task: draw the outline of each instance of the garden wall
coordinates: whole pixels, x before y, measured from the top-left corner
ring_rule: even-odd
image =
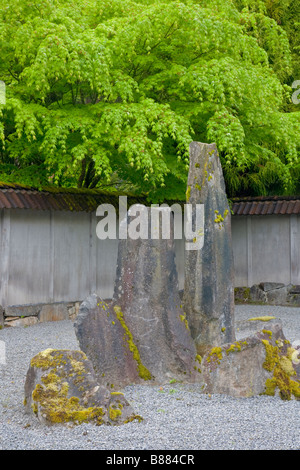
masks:
[[[81,212],[46,210],[1,209],[0,217],[0,304],[12,316],[16,315],[18,308],[12,306],[61,303],[71,309],[90,293],[97,292],[104,300],[112,297],[115,278],[118,240],[99,240],[96,235],[97,216],[95,212]],[[294,298],[297,304],[300,294],[295,287],[300,285],[300,215],[237,216],[232,216],[232,232],[235,272],[235,288],[244,288],[243,295],[241,290],[236,289],[238,301],[255,300],[249,297],[250,289],[262,283],[276,283],[288,287],[287,295],[294,288]],[[176,261],[179,278],[179,288],[182,289],[184,284],[184,240],[176,240]],[[267,294],[256,299],[264,303],[268,298]],[[283,303],[283,290],[279,301]],[[21,309],[19,315],[25,316],[23,307],[23,314]]]

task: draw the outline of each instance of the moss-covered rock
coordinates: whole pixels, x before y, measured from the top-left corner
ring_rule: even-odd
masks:
[[[285,337],[281,328],[281,324],[273,321],[268,325],[268,329],[263,329],[241,340],[213,348],[205,354],[201,362],[201,370],[197,369],[203,384],[203,392],[208,393],[216,393],[239,397],[248,397],[256,395],[275,395],[285,400],[300,399],[300,377],[297,371],[298,359],[298,352],[293,348]]]
[[[300,379],[295,366],[295,361],[297,364],[297,359],[298,355],[296,350],[290,346],[289,341],[276,341],[274,345],[270,340],[264,339],[262,342],[265,348],[266,354],[266,358],[263,367],[270,372],[271,372],[272,376],[266,380],[264,394],[273,396],[278,395],[285,400],[289,400],[294,398],[300,400]],[[299,355],[300,357],[300,351],[298,351]]]
[[[43,424],[68,424],[78,425],[84,422],[91,422],[97,425],[106,424],[121,424],[140,417],[136,416],[123,394],[116,392],[112,394],[107,388],[97,383],[92,365],[83,352],[79,351],[46,349],[32,358],[27,374],[25,385],[25,398],[24,403],[27,413],[34,413]]]

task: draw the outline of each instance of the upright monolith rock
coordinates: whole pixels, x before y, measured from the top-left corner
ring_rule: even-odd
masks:
[[[186,203],[192,205],[194,214],[196,205],[203,205],[204,213],[204,228],[203,232],[204,240],[202,248],[185,251],[185,283],[183,304],[186,311],[191,332],[199,354],[203,354],[208,348],[235,340],[234,325],[234,275],[231,230],[231,214],[227,199],[222,169],[216,145],[196,142],[192,142],[190,146],[190,164],[187,187]]]
[[[105,304],[95,296],[90,296],[82,305],[76,320],[75,329],[81,348],[91,360],[100,380],[117,385],[125,385],[131,383],[165,383],[173,379],[185,381],[194,381],[196,350],[189,329],[179,295],[173,232],[172,214],[170,214],[170,234],[164,239],[152,238],[154,226],[150,208],[140,205],[136,210],[143,214],[140,219],[140,237],[135,237],[133,233],[125,239],[119,240],[116,279],[113,298],[110,305]],[[121,223],[124,234],[124,224],[128,226],[128,233],[137,223],[138,218],[133,217],[130,212]]]

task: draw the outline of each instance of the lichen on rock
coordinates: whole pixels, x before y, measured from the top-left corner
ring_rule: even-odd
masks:
[[[204,393],[213,393],[224,394],[237,397],[246,397],[264,395],[279,396],[282,400],[300,399],[300,379],[297,367],[298,351],[293,348],[283,334],[280,323],[271,322],[268,330],[264,329],[258,331],[252,335],[238,341],[211,348],[203,357],[201,364],[201,369],[198,370]]]
[[[133,337],[128,327],[125,322],[123,314],[119,306],[114,306],[114,310],[124,330],[125,334],[125,339],[128,345],[129,349],[133,355],[133,358],[136,362],[139,375],[141,378],[147,381],[152,379],[152,376],[148,369],[142,364],[139,352],[137,347],[134,342]]]
[[[263,365],[264,368],[274,375],[266,380],[264,394],[273,396],[277,394],[284,400],[290,400],[293,398],[300,399],[300,383],[294,365],[293,360],[294,348],[288,347],[286,342],[276,342],[277,344],[273,345],[267,340],[262,340],[266,351],[266,359]]]
[[[83,352],[78,351],[48,349],[39,353],[32,359],[27,373],[25,385],[25,398],[24,403],[27,413],[34,413],[41,422],[48,425],[61,424],[68,424],[78,425],[84,422],[91,422],[96,425],[107,424],[120,424],[140,417],[136,415],[122,393],[111,394],[104,386],[97,383],[92,365]]]

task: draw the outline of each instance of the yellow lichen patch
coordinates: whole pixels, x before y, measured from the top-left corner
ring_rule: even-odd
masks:
[[[48,373],[50,374],[46,374],[41,377],[41,380],[45,385],[58,383],[60,382],[60,378],[57,376],[53,370],[52,370]]]
[[[131,416],[124,421],[124,424],[126,424],[135,420],[137,420],[139,422],[143,421],[143,418],[139,415],[133,415]]]
[[[39,403],[42,408],[43,415],[50,423],[57,423],[72,422],[75,424],[80,424],[91,420],[95,420],[97,425],[102,424],[102,418],[104,413],[101,407],[88,407],[86,408],[80,405],[78,397],[67,397],[68,391],[68,384],[64,382],[61,384],[54,384],[48,383],[47,386],[42,386],[41,384],[37,384],[32,394],[34,402],[32,406],[33,411],[37,414]]]
[[[48,422],[55,423],[72,422],[76,424],[93,420],[98,424],[102,424],[102,418],[104,414],[102,408],[97,406],[85,407],[80,404],[80,399],[76,396],[69,396],[69,384],[66,380],[71,377],[74,384],[84,379],[85,371],[83,362],[86,358],[85,354],[80,351],[76,351],[71,353],[67,350],[58,350],[48,349],[40,353],[32,359],[31,365],[46,371],[41,375],[41,382],[36,384],[35,388],[32,393],[32,409],[36,414],[41,407],[42,414]]]
[[[226,351],[227,354],[231,353],[229,352],[240,351],[241,349],[241,344],[238,342],[236,342],[232,344],[231,345]]]
[[[249,321],[267,321],[277,318],[273,316],[261,316],[259,317],[254,317],[247,320]]]
[[[122,411],[119,409],[111,407],[109,407],[109,416],[112,421],[115,421],[118,417],[122,415]]]
[[[191,186],[188,186],[186,192],[186,198],[187,202],[189,202],[191,193]]]
[[[289,357],[290,357],[292,362],[296,365],[300,363],[300,351],[293,348],[288,348],[289,351],[290,349],[290,353]]]
[[[289,400],[293,397],[300,398],[300,386],[299,381],[293,380],[291,377],[295,376],[296,374],[292,361],[290,347],[287,351],[287,355],[282,354],[279,347],[271,345],[268,340],[262,340],[266,350],[266,359],[263,365],[265,369],[273,373],[273,377],[266,380],[264,393],[267,395],[275,395],[276,390],[278,389],[280,397],[285,400]]]
[[[300,398],[300,386],[299,382],[292,380],[286,372],[279,367],[275,367],[273,377],[266,380],[265,386],[265,390],[264,394],[274,396],[277,389],[279,390],[279,396],[284,400],[290,400],[293,396],[298,399]]]
[[[189,329],[189,327],[188,322],[186,317],[186,313],[184,311],[183,315],[180,315],[180,319],[185,325],[186,329],[190,330]]]
[[[237,341],[230,345],[230,346],[226,351],[227,354],[231,353],[229,352],[241,351],[242,347],[243,346],[247,346],[247,342],[245,341]]]
[[[200,365],[202,361],[202,359],[201,355],[197,354],[195,357],[195,361],[199,363]],[[200,373],[201,373],[201,369],[196,367],[197,366],[194,366],[194,370],[196,370]]]
[[[201,365],[202,359],[201,355],[197,354],[195,358],[195,361],[199,362]]]
[[[264,329],[261,331],[265,334],[268,334],[271,339],[272,336],[272,331]]]
[[[56,350],[50,348],[41,352],[37,355],[31,360],[31,366],[34,367],[45,369],[47,369],[51,367],[56,367],[61,364],[61,363],[63,356],[62,354],[58,355],[57,354],[53,356],[52,355],[55,351]]]
[[[280,356],[279,364],[280,366],[283,370],[286,373],[290,376],[296,375],[296,372],[293,366],[292,362],[290,358],[286,356],[282,356],[281,358]]]
[[[268,371],[272,371],[279,361],[279,350],[277,346],[273,346],[268,340],[262,340],[263,345],[264,344],[266,351],[266,359],[262,366]]]
[[[84,373],[85,369],[83,364],[81,360],[79,361],[77,360],[72,356],[69,357],[70,363],[75,374],[80,375],[81,375]],[[85,354],[83,352],[81,358],[83,360],[87,360],[87,358]]]
[[[216,223],[218,223],[223,222],[228,214],[229,211],[227,210],[225,210],[223,216],[220,214],[218,210],[216,210],[214,211],[216,215],[215,222]]]
[[[224,224],[223,223],[229,212],[227,209],[224,212],[223,216],[220,214],[218,210],[216,210],[214,211],[216,216],[215,217],[214,222],[219,225],[219,227],[221,230],[223,226],[224,228]]]
[[[206,359],[207,362],[211,363],[215,363],[219,364],[222,359],[222,348],[220,347],[216,347],[212,348]]]
[[[122,311],[121,311],[120,307],[116,306],[114,308],[117,317],[121,324],[125,332],[125,337],[130,351],[132,352],[134,360],[138,363],[137,364],[139,375],[142,379],[147,380],[151,380],[152,378],[151,374],[147,368],[142,364],[140,356],[138,349],[133,340],[133,337],[125,322]]]

